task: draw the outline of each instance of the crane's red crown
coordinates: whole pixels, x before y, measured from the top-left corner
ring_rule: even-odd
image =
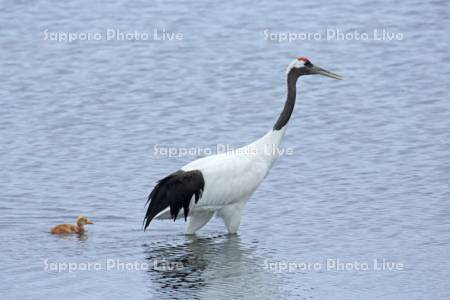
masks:
[[[297,60],[305,63],[310,61],[309,60],[309,59],[305,57],[298,57]]]

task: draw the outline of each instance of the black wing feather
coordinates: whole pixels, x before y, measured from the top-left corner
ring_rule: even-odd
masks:
[[[199,170],[189,171],[184,171],[180,170],[158,181],[156,185],[150,194],[147,201],[148,207],[144,220],[144,230],[148,227],[153,218],[159,213],[169,207],[172,219],[175,221],[182,207],[185,220],[188,218],[190,201],[194,195],[196,204],[201,197],[204,187],[205,182],[202,174]]]

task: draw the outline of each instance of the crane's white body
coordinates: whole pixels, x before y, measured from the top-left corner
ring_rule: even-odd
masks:
[[[239,228],[241,211],[245,204],[268,173],[278,156],[278,149],[284,135],[286,127],[279,130],[272,130],[262,137],[254,142],[250,144],[232,151],[215,155],[204,157],[189,163],[180,169],[184,171],[200,170],[203,175],[205,184],[201,200],[196,203],[192,198],[190,203],[190,211],[186,228],[186,234],[193,234],[207,223],[215,213],[223,219],[229,233],[235,233]],[[170,218],[170,213],[169,208],[160,213],[157,218],[161,219]]]

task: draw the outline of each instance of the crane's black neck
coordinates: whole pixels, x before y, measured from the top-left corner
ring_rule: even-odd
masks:
[[[296,99],[296,84],[300,74],[290,71],[287,77],[287,99],[285,103],[284,107],[280,115],[273,128],[273,130],[281,130],[288,122],[290,118],[294,108]]]

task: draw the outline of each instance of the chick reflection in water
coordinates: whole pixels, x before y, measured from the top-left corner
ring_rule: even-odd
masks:
[[[277,280],[264,269],[264,259],[255,255],[255,245],[243,243],[237,235],[219,235],[206,238],[201,238],[194,236],[183,236],[181,241],[174,245],[167,245],[167,241],[145,245],[146,258],[153,267],[148,273],[151,279],[152,286],[151,291],[152,296],[169,296],[173,298],[191,296],[196,298],[215,299],[220,299],[224,297],[238,298],[244,294],[251,295],[257,298],[266,297],[270,295],[277,299]]]

